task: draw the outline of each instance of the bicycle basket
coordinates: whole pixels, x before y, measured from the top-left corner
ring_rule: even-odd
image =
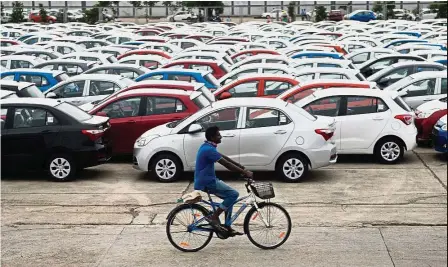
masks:
[[[255,195],[261,199],[267,199],[274,198],[275,196],[274,189],[272,183],[264,182],[257,182],[251,184],[251,188]]]

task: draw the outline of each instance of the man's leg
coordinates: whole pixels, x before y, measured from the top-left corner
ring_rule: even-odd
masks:
[[[219,219],[220,214],[222,214],[225,210],[227,214],[232,212],[233,205],[238,198],[239,194],[238,191],[237,191],[225,183],[220,180],[217,180],[216,185],[216,187],[208,191],[211,193],[224,200],[223,201],[219,207],[210,218],[210,219],[216,223]]]

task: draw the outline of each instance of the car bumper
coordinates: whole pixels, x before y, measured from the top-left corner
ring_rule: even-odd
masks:
[[[140,171],[148,171],[149,161],[149,157],[145,151],[146,151],[145,147],[138,147],[134,146],[133,157],[133,168]]]
[[[77,158],[78,158],[77,162],[79,167],[84,168],[96,166],[107,162],[111,159],[112,153],[112,147],[109,145],[105,146],[102,146],[98,147],[94,150],[86,151],[84,151],[77,153]]]
[[[417,146],[417,128],[413,126],[413,130],[410,130],[400,135],[400,137],[404,142],[407,150],[410,151],[416,148]],[[410,127],[409,125],[408,127]]]
[[[434,145],[434,149],[439,152],[446,153],[448,152],[447,144],[448,142],[448,132],[446,131],[440,130],[436,128],[434,128],[432,134],[433,143]]]
[[[337,162],[338,155],[337,154],[337,150],[335,145],[331,143],[328,143],[322,147],[318,149],[307,150],[307,154],[310,160],[311,165],[312,169],[315,169],[323,167],[328,166]]]

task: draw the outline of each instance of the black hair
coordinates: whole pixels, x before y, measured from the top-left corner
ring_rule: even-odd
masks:
[[[207,141],[211,141],[212,138],[216,136],[219,131],[219,128],[216,126],[212,126],[208,128],[207,128],[205,132],[205,136]]]

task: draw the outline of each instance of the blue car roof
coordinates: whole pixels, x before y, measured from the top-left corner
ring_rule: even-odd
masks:
[[[56,70],[49,70],[41,69],[37,70],[31,69],[14,69],[3,72],[2,71],[2,75],[11,74],[22,73],[31,74],[44,75],[49,74],[53,76],[56,76],[60,74],[65,73],[64,71]]]

